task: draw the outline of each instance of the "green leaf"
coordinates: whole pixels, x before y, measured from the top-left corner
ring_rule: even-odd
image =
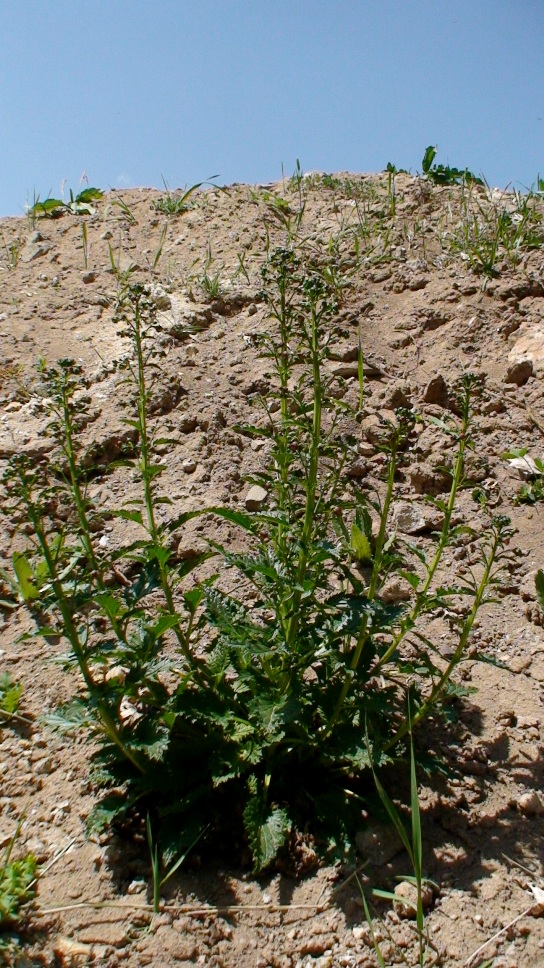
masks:
[[[399,570],[398,575],[403,578],[411,585],[414,590],[417,590],[421,580],[417,573]]]
[[[86,203],[91,201],[94,199],[98,199],[103,197],[103,191],[97,188],[93,187],[88,187],[80,192],[76,197],[75,200],[76,203]]]
[[[19,683],[15,683],[9,673],[0,673],[0,709],[9,714],[17,712],[22,691],[22,687]]]
[[[155,640],[159,639],[166,631],[179,625],[180,619],[179,615],[165,614],[154,624],[147,626],[148,631],[151,632]]]
[[[539,569],[536,575],[535,580],[535,584],[538,600],[540,605],[544,610],[544,571],[541,569]]]
[[[437,150],[436,146],[429,145],[426,149],[422,161],[422,169],[423,173],[427,174],[430,170],[434,160],[436,156]]]
[[[142,513],[138,510],[131,511],[123,508],[119,510],[115,510],[111,512],[112,516],[121,518],[125,520],[133,521],[141,525],[143,524]]]
[[[38,589],[32,580],[34,576],[32,568],[25,555],[19,552],[15,552],[12,558],[13,566],[17,579],[18,584],[24,601],[27,602],[40,598],[40,594]]]
[[[351,529],[351,536],[350,547],[353,554],[357,561],[362,562],[367,562],[372,560],[372,551],[369,539],[358,526],[354,522]]]
[[[285,810],[279,807],[273,808],[271,812],[267,814],[259,795],[254,794],[248,802],[244,811],[244,822],[253,859],[255,873],[262,872],[277,856],[279,851],[286,843],[291,827],[291,822]]]
[[[64,208],[65,206],[63,200],[52,198],[48,198],[42,202],[38,201],[31,207],[30,211],[37,214],[42,213],[46,214],[60,208]]]

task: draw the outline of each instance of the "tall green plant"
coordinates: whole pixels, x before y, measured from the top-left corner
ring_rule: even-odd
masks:
[[[465,453],[470,444],[471,400],[478,386],[468,377],[459,385],[459,421],[445,426],[455,444],[449,499],[435,502],[445,521],[429,561],[420,548],[402,544],[391,527],[390,514],[401,465],[409,460],[415,413],[402,409],[382,428],[383,478],[375,492],[346,476],[347,463],[355,452],[362,385],[353,408],[339,399],[328,362],[338,306],[335,276],[294,244],[269,252],[263,271],[263,299],[269,309],[269,326],[260,343],[274,375],[274,389],[264,401],[266,425],[240,428],[240,432],[267,438],[270,463],[255,479],[269,491],[269,508],[252,514],[221,507],[186,513],[165,523],[156,510],[170,502],[159,486],[164,468],[156,454],[166,441],[155,437],[148,410],[157,343],[155,309],[144,288],[120,279],[118,324],[133,346],[126,379],[135,410],[129,422],[137,440],[128,461],[140,480],[140,498],[113,512],[140,530],[137,539],[110,551],[98,541],[104,509],[96,509],[87,492],[90,456],[82,445],[87,405],[81,370],[70,360],[41,370],[57,454],[46,464],[36,465],[23,457],[13,458],[3,479],[14,517],[30,536],[29,548],[13,558],[20,598],[35,614],[40,635],[62,637],[69,643],[68,663],[79,668],[84,694],[55,720],[65,727],[88,724],[98,744],[92,756],[96,782],[105,791],[92,822],[147,822],[155,892],[193,843],[201,837],[250,847],[255,870],[262,870],[307,829],[319,847],[344,853],[360,825],[368,767],[404,757],[408,730],[404,688],[411,683],[413,725],[448,699],[455,669],[466,655],[475,616],[499,577],[505,521],[483,525],[482,575],[455,587],[442,584],[444,550],[460,535],[452,523],[458,490],[465,482]],[[237,525],[245,531],[248,550],[241,554],[210,540],[210,550],[239,575],[238,592],[227,595],[216,579],[191,584],[188,572],[203,559],[180,563],[172,552],[173,536],[194,514],[207,512]],[[425,634],[425,621],[456,596],[467,598],[453,658],[445,664]],[[386,603],[382,591],[392,572],[405,578],[413,592],[410,603]]]

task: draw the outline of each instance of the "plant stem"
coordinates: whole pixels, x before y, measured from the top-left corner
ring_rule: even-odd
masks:
[[[477,613],[484,599],[485,593],[490,581],[492,569],[502,542],[500,531],[495,531],[490,552],[486,559],[485,568],[474,598],[472,607],[464,623],[457,647],[451,659],[443,673],[433,687],[428,697],[418,710],[412,715],[411,720],[406,720],[395,734],[384,747],[384,752],[393,746],[423,718],[427,715],[434,704],[443,692],[454,670],[461,660],[467,645]]]

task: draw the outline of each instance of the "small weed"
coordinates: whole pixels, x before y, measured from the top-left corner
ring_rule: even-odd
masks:
[[[526,194],[515,192],[511,195],[503,195],[498,203],[488,187],[486,198],[475,197],[470,184],[463,188],[461,220],[446,241],[452,250],[461,254],[477,272],[482,272],[488,279],[498,275],[500,260],[507,260],[512,266],[518,262],[523,252],[541,248],[544,244],[544,214],[541,209],[540,199],[532,193]]]
[[[100,189],[89,187],[79,192],[75,197],[72,190],[70,190],[70,200],[67,202],[61,199],[53,198],[48,198],[41,202],[38,197],[29,211],[33,217],[47,217],[54,218],[67,212],[78,215],[95,215],[96,209],[92,202],[103,197],[103,193]]]
[[[21,250],[24,244],[23,240],[19,235],[8,242],[2,232],[2,242],[6,263],[9,269],[15,269],[18,264]]]
[[[448,166],[433,164],[437,153],[437,147],[431,145],[426,148],[422,161],[422,170],[424,177],[438,185],[449,185],[473,183],[479,185],[484,185],[483,180],[467,169],[462,170]]]
[[[10,716],[18,711],[19,707],[20,699],[22,692],[22,686],[14,681],[9,673],[5,672],[0,673],[0,711]]]
[[[133,225],[137,224],[136,218],[131,208],[121,197],[113,199],[112,205],[117,207],[121,210],[122,217],[128,224]]]
[[[21,819],[0,860],[0,962],[7,966],[12,965],[20,947],[20,939],[17,933],[24,926],[29,906],[34,898],[37,872],[37,863],[35,857],[29,853],[23,859],[12,860],[13,851],[19,837],[22,821]]]
[[[186,189],[181,192],[174,192],[170,190],[168,185],[164,178],[163,179],[166,194],[152,202],[152,208],[159,213],[169,216],[174,216],[182,214],[191,208],[192,197],[198,189],[209,182],[203,182],[197,183]]]
[[[544,459],[529,457],[527,448],[521,448],[506,452],[502,455],[505,460],[525,460],[526,467],[524,471],[524,475],[527,479],[520,487],[515,500],[515,504],[524,504],[533,505],[544,499]]]
[[[415,911],[418,945],[418,965],[422,968],[427,964],[431,943],[425,923],[425,916],[423,900],[423,887],[431,883],[433,888],[437,886],[423,877],[423,847],[415,755],[412,736],[410,734],[410,793],[411,833],[407,831],[401,814],[387,793],[373,768],[374,780],[381,802],[407,853],[411,866],[412,874],[400,876],[397,879],[413,884],[416,893]],[[375,934],[372,920],[366,897],[358,878],[357,879],[362,897],[365,915],[376,955],[381,968],[386,968],[385,961]],[[412,908],[412,902],[404,902],[399,894],[374,888],[372,896],[398,903],[409,903]],[[398,949],[400,960],[405,961],[402,951]]]

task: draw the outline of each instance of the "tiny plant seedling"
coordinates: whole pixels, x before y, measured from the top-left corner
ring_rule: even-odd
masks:
[[[77,215],[95,215],[96,209],[92,202],[103,197],[103,193],[100,189],[92,187],[88,187],[74,196],[73,192],[70,188],[70,200],[67,202],[61,199],[50,197],[41,202],[38,198],[30,208],[30,214],[34,217],[38,216],[54,218],[68,212]]]

